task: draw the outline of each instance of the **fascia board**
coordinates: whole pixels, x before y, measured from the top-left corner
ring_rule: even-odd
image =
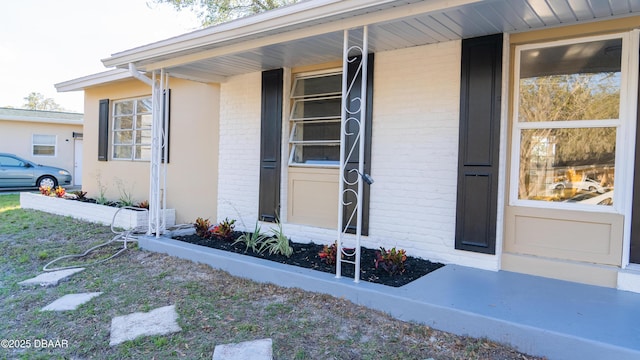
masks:
[[[54,85],[58,92],[80,91],[90,87],[99,85],[115,81],[122,80],[129,78],[133,78],[130,72],[125,69],[113,69],[111,70],[86,76],[79,78],[66,81]]]
[[[298,28],[303,23],[316,23],[321,19],[325,19],[337,29],[344,29],[349,27],[344,22],[352,23],[356,22],[340,16],[351,12],[394,2],[398,0],[314,0],[304,1],[294,5],[281,8],[216,26],[211,27],[140,47],[114,54],[110,57],[102,60],[103,64],[108,67],[123,67],[129,64],[196,49],[201,46],[243,39],[252,40],[251,36],[258,34],[267,34],[279,29],[281,33]],[[453,8],[478,2],[483,0],[435,0],[433,1],[424,1],[374,12],[368,15],[374,15],[369,21],[389,21],[399,17],[406,17],[419,13]],[[305,37],[304,30],[296,30],[301,33],[293,36],[299,38]],[[365,24],[362,16],[358,16],[359,23]]]
[[[26,122],[49,123],[54,124],[75,125],[83,125],[83,120],[56,119],[54,118],[32,117],[16,116],[1,116],[0,121],[13,121]]]

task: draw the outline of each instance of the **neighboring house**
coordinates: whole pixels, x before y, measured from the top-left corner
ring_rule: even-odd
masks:
[[[483,269],[506,270],[630,290],[640,291],[640,233],[631,225],[639,222],[640,196],[634,189],[640,188],[640,165],[635,163],[638,90],[640,2],[498,0],[490,1],[429,1],[312,0],[117,53],[102,62],[113,70],[57,84],[58,91],[85,91],[87,148],[84,160],[84,177],[126,178],[140,200],[154,193],[158,175],[149,175],[159,161],[151,161],[151,105],[161,108],[161,96],[151,101],[152,88],[139,78],[138,70],[163,82],[158,89],[170,88],[169,161],[166,167],[166,185],[161,187],[167,206],[176,209],[179,222],[193,222],[196,217],[237,218],[241,229],[252,230],[257,218],[268,223],[279,217],[287,234],[297,241],[334,242],[339,228],[355,222],[338,224],[340,213],[351,211],[350,206],[339,206],[341,148],[348,152],[354,137],[340,134],[340,102],[345,68],[350,82],[356,72],[352,66],[343,66],[343,42],[363,46],[367,38],[366,141],[347,162],[364,155],[364,169],[376,182],[361,189],[363,246],[404,247],[410,255]],[[597,181],[603,188],[616,190],[612,202],[602,205],[567,201],[580,189],[553,189],[550,184],[584,177]],[[82,188],[95,194],[100,186],[87,180]],[[359,103],[356,88],[345,100],[352,105]],[[119,188],[109,183],[109,195],[117,197]]]
[[[0,108],[0,152],[12,153],[38,164],[57,167],[68,170],[73,176],[73,185],[82,185],[82,166],[83,114],[79,113],[34,110],[7,108]]]

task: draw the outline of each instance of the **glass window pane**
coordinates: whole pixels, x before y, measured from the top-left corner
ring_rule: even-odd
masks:
[[[133,101],[121,101],[123,102],[118,102],[115,104],[114,115],[131,114],[133,114]]]
[[[521,52],[520,67],[518,121],[525,122],[579,120],[618,119],[621,82],[621,59],[622,39],[613,39],[526,50]]]
[[[151,144],[151,130],[137,130],[136,133],[136,138],[135,143],[138,144]]]
[[[116,117],[114,120],[114,128],[115,130],[126,129],[133,129],[133,118],[130,116],[123,116],[121,117]]]
[[[5,166],[13,166],[17,167],[22,166],[25,164],[23,162],[15,158],[6,156],[0,156],[0,165]]]
[[[55,146],[43,145],[34,145],[33,148],[33,155],[46,156],[54,156],[55,154]]]
[[[55,145],[56,141],[56,139],[55,135],[40,135],[34,134],[33,137],[33,142],[34,144],[45,145]]]
[[[146,115],[138,115],[136,118],[136,128],[140,129],[141,128],[150,128],[152,124],[152,117],[151,113]]]
[[[132,146],[124,146],[114,145],[113,148],[113,157],[116,159],[131,159],[132,157]]]
[[[136,151],[135,155],[135,159],[138,160],[149,160],[151,156],[151,148],[152,147],[143,145],[141,146],[135,146],[135,151]]]
[[[333,97],[331,98],[322,98],[307,100],[299,100],[295,101],[292,112],[292,119],[317,119],[340,118],[341,114],[341,97]]]
[[[588,204],[613,205],[616,129],[612,127],[604,128],[539,129],[521,130],[520,164],[518,182],[518,199],[573,202]],[[584,193],[594,193],[588,196]]]
[[[138,114],[143,113],[150,113],[152,108],[152,102],[151,98],[144,98],[146,99],[141,99],[137,101],[137,109],[136,109]]]
[[[336,74],[326,75],[311,77],[304,77],[296,79],[292,93],[292,97],[296,98],[298,97],[315,96],[322,95],[341,94],[342,82],[341,72]]]
[[[117,131],[119,132],[114,132],[114,144],[132,144],[132,139],[133,131]]]
[[[340,122],[301,122],[296,124],[295,125],[294,132],[292,141],[340,141]]]
[[[309,145],[297,144],[292,147],[293,155],[293,162],[300,164],[334,165],[339,165],[340,146],[322,145]]]

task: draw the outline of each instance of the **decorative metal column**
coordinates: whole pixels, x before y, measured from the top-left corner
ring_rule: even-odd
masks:
[[[341,132],[338,224],[338,233],[337,246],[339,253],[336,260],[336,279],[341,277],[342,263],[354,264],[354,282],[360,282],[360,243],[362,231],[363,191],[365,137],[367,93],[367,73],[368,29],[366,25],[363,29],[361,46],[357,45],[350,45],[349,30],[344,30],[342,89]],[[355,153],[357,148],[358,169],[349,169],[347,162]],[[360,97],[350,96],[357,81],[360,80]],[[356,227],[355,236],[348,234],[348,228],[355,217]],[[349,71],[350,64],[357,65],[357,70],[350,80]],[[345,206],[353,205],[353,201],[357,202],[350,212],[345,214]],[[351,143],[347,149],[347,137],[353,137]],[[353,258],[348,260],[342,258],[342,255]],[[344,245],[348,241],[353,248]]]
[[[168,99],[167,92],[169,81],[169,76],[161,69],[159,73],[154,71],[152,77],[152,134],[150,176],[149,208],[148,231],[148,235],[155,233],[157,238],[166,230],[166,223],[164,212],[166,205],[166,176],[167,142],[166,131],[168,124]]]

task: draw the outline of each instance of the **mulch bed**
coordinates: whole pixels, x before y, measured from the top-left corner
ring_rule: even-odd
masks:
[[[262,253],[256,253],[251,250],[245,251],[245,243],[232,244],[243,232],[235,231],[229,240],[219,239],[205,239],[197,235],[179,236],[173,239],[198,245],[255,257],[277,262],[335,274],[335,265],[327,265],[317,254],[323,250],[323,245],[312,243],[290,243],[294,250],[293,254],[288,258],[282,255],[272,255],[266,251]],[[367,248],[361,246],[361,265],[360,276],[361,280],[396,287],[405,285],[443,266],[441,263],[434,263],[423,259],[407,256],[404,267],[405,271],[400,274],[391,275],[381,268],[375,269],[376,250]],[[354,278],[354,266],[350,264],[342,264],[342,276]]]

